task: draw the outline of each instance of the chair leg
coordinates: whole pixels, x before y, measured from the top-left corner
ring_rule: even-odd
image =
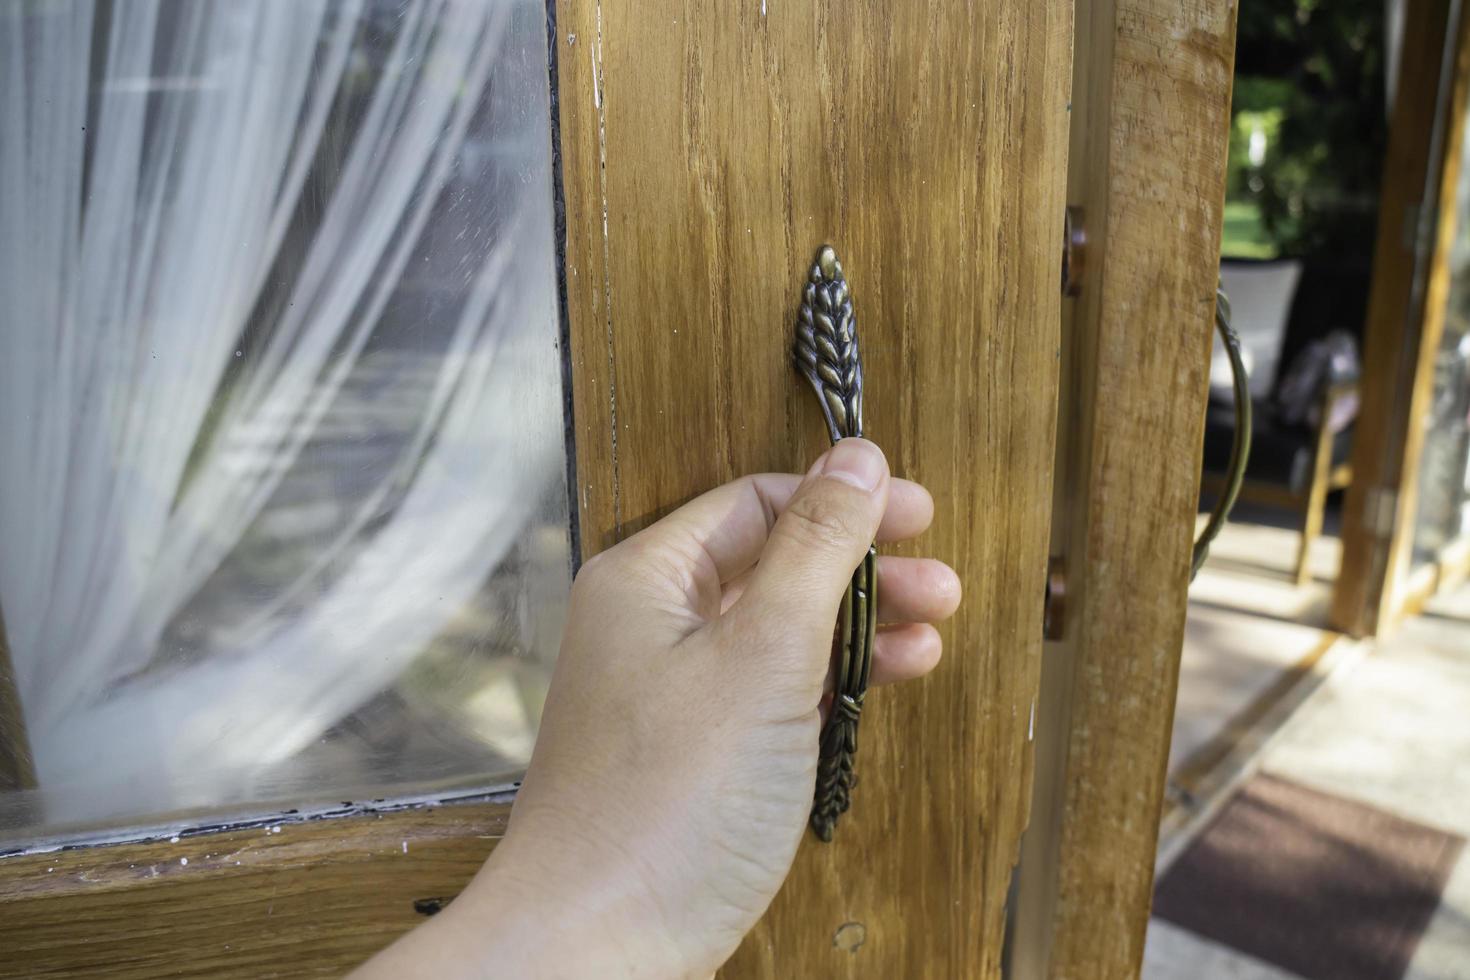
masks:
[[[1325,472],[1313,480],[1308,493],[1300,542],[1295,571],[1295,583],[1299,588],[1311,581],[1310,556],[1312,544],[1320,536],[1323,524],[1328,486]]]

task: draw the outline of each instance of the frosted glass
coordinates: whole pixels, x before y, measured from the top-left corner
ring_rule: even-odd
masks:
[[[512,783],[528,760],[569,591],[571,554],[562,363],[557,314],[545,7],[529,0],[56,0],[4,6],[0,14],[0,433],[0,595],[8,663],[0,661],[0,846],[409,797],[469,792]]]

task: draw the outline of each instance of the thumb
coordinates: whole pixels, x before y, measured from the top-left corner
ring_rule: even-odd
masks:
[[[871,545],[886,508],[889,488],[889,467],[879,447],[859,437],[840,440],[814,465],[777,519],[746,588],[731,612],[738,629],[751,631],[780,646],[815,644],[824,654],[829,651],[835,619],[849,581]]]

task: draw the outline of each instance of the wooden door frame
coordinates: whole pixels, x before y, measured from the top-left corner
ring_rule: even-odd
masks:
[[[696,0],[621,4],[554,0],[551,43],[565,209],[563,274],[576,453],[575,497],[582,556],[594,554],[692,496],[745,471],[805,469],[826,445],[820,414],[789,360],[795,307],[818,245],[836,244],[852,287],[865,354],[867,429],[887,450],[895,474],[920,476],[936,496],[937,522],[918,548],[952,562],[965,581],[966,610],[943,628],[951,654],[932,679],[868,697],[856,804],[830,846],[806,840],[782,894],[725,971],[728,976],[998,974],[1007,888],[1029,808],[1030,718],[1040,667],[1048,519],[1055,415],[1072,10],[1071,0],[1001,0],[931,6],[929,19],[895,22],[888,4],[777,3],[711,7]],[[508,797],[452,805],[340,813],[190,830],[109,846],[0,860],[0,970],[83,973],[105,965],[115,977],[183,971],[222,976],[350,967],[459,891],[502,834]]]
[[[1441,341],[1449,286],[1449,251],[1456,229],[1455,186],[1460,172],[1466,111],[1470,106],[1470,17],[1465,17],[1462,0],[1410,0],[1407,7],[1400,72],[1383,174],[1376,249],[1365,332],[1361,405],[1352,440],[1353,481],[1346,494],[1342,515],[1343,556],[1330,614],[1331,626],[1356,637],[1386,633],[1424,597],[1425,583],[1411,580],[1410,567],[1423,439],[1423,421],[1432,393],[1434,361]]]
[[[287,973],[309,962],[311,971],[344,973],[440,908],[462,890],[503,835],[511,804],[508,795],[438,804],[368,807],[310,815],[289,814],[222,827],[200,826],[130,842],[65,849],[0,858],[0,976],[103,976],[141,980],[173,974],[246,978]]]
[[[1078,0],[1076,35],[1090,39],[1075,57],[1069,203],[1083,210],[1089,256],[1082,287],[1064,322],[1064,369],[1052,545],[1065,576],[1066,612],[1060,639],[1047,645],[1039,707],[1033,820],[1025,839],[1015,895],[1009,959],[1013,978],[1136,976],[1141,967],[1175,703],[1199,485],[1224,202],[1237,7],[1233,0]],[[1158,44],[1159,36],[1185,39],[1182,44]]]
[[[898,844],[908,827],[958,844],[965,878],[974,871],[997,898],[1011,875],[1031,799],[1031,732],[1050,796],[1037,789],[1037,831],[1027,836],[1021,907],[1008,945],[1012,966],[1048,947],[1053,975],[1129,975],[1140,959],[1182,626],[1189,536],[1193,521],[1220,223],[1234,19],[1231,0],[1084,0],[1078,4],[1080,83],[1073,96],[1072,188],[1093,217],[1084,295],[1062,325],[1069,339],[1062,376],[1088,394],[1069,405],[1058,429],[1059,521],[1051,537],[1070,563],[1068,639],[1040,654],[1043,554],[995,542],[979,505],[1019,493],[1048,494],[1045,473],[993,474],[966,488],[940,483],[973,499],[950,516],[965,517],[963,546],[982,586],[967,596],[976,614],[951,640],[951,673],[881,698],[865,747],[869,761],[909,753],[926,705],[959,690],[996,746],[977,773],[915,769],[918,783],[966,776],[965,798],[989,806],[955,821],[876,813],[864,827],[860,809],[834,848],[806,847],[775,914],[742,951],[730,975],[781,975],[778,945],[840,973],[865,973],[871,964],[818,925],[856,905],[904,902],[904,894],[877,895],[865,881],[861,855]],[[503,833],[511,797],[495,797],[285,817],[98,847],[0,859],[0,945],[12,953],[0,971],[44,963],[59,976],[107,965],[114,976],[156,976],[161,964],[218,975],[255,975],[311,957],[313,967],[346,968],[437,909],[463,886]],[[611,85],[602,50],[605,12],[581,0],[554,0],[553,65],[560,60],[561,130],[568,159],[566,296],[572,315],[579,511],[586,552],[595,552],[667,505],[750,462],[726,446],[724,463],[692,465],[684,486],[651,486],[618,469],[638,450],[635,436],[613,451],[622,424],[655,424],[658,407],[636,407],[637,397],[668,381],[617,361],[615,304],[650,281],[624,259],[622,278],[609,278],[605,220],[630,228],[606,193],[605,98],[629,98]],[[1014,198],[1004,230],[1021,252],[994,312],[1009,317],[1022,299],[1061,321],[1053,274],[1061,236],[1028,237],[1032,227],[1061,230],[1062,182],[1042,172]],[[1006,909],[989,900],[913,927],[946,932],[947,954],[993,976],[998,968]],[[1032,59],[1014,51],[1013,70],[1041,72],[1038,90],[1064,94],[1069,65],[1055,61],[1071,23],[1054,3],[1055,18],[1034,20]],[[1057,337],[1042,332],[1017,355],[1036,376],[985,397],[1049,399],[1057,384],[1036,355],[1056,348]],[[876,387],[893,408],[891,455],[899,472],[916,457],[913,409]],[[1051,835],[1050,900],[1026,918],[1026,879],[1043,869],[1029,853]],[[823,229],[794,238],[777,283],[735,284],[781,295]],[[1017,128],[1014,152],[1035,160],[1067,125],[1059,121]],[[1037,596],[1027,615],[986,618],[985,596],[1012,593],[1018,584]],[[849,267],[858,301],[877,303],[885,287],[869,255]],[[794,378],[782,377],[776,398],[787,418],[810,415]],[[789,436],[809,458],[821,444],[815,416]],[[930,861],[911,870],[906,890],[954,873]],[[996,121],[1014,104],[999,83],[984,95]],[[1093,767],[1085,788],[1053,766],[1056,756],[1072,768]],[[680,380],[719,392],[714,375]],[[619,416],[612,417],[611,388],[622,383]],[[1008,438],[1047,441],[1033,426]],[[869,950],[908,939],[878,934]],[[683,424],[669,421],[666,435],[688,438]],[[1065,695],[1065,712],[1052,711],[1057,688]],[[979,746],[974,731],[953,736]]]

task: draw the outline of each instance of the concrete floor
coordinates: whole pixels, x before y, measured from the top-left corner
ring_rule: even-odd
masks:
[[[1174,772],[1302,659],[1312,653],[1328,634],[1324,627],[1333,581],[1340,558],[1340,542],[1336,537],[1319,539],[1310,557],[1314,580],[1298,588],[1292,578],[1299,535],[1288,529],[1253,523],[1228,523],[1212,547],[1209,559],[1191,587],[1169,768]]]
[[[1334,673],[1295,714],[1262,754],[1261,767],[1264,771],[1470,838],[1470,625],[1470,588],[1469,584],[1433,602],[1425,614],[1405,624],[1397,634]],[[1171,924],[1152,921],[1143,974],[1149,980],[1293,980],[1294,975],[1207,940]],[[1467,853],[1456,866],[1437,913],[1419,945],[1406,980],[1470,980],[1470,857]],[[1188,694],[1189,677],[1181,685]]]

